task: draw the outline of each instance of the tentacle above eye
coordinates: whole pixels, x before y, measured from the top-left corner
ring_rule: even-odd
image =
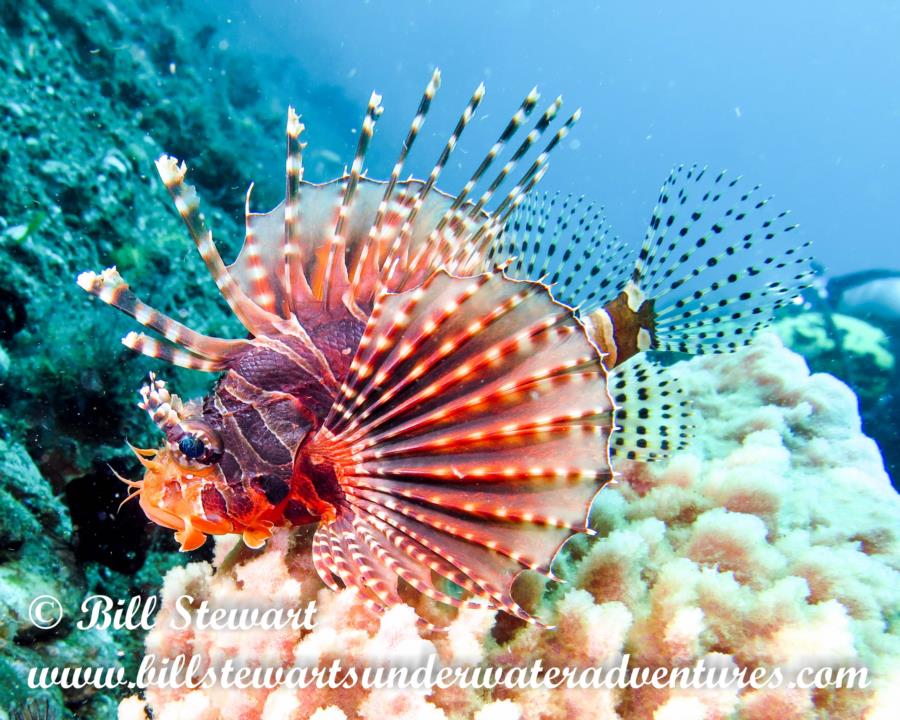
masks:
[[[164,380],[158,379],[152,371],[149,376],[149,382],[142,387],[140,393],[142,399],[138,406],[147,411],[153,421],[165,435],[168,443],[179,451],[188,463],[194,462],[202,464],[213,462],[221,455],[223,449],[221,440],[215,430],[196,415],[191,405],[183,403],[179,396],[170,392]]]
[[[158,379],[152,371],[149,375],[149,382],[141,388],[140,393],[142,401],[137,405],[149,414],[154,423],[167,436],[187,417],[180,397],[169,392],[165,381]]]

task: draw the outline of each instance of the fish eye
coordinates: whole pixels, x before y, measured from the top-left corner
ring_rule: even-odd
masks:
[[[184,456],[190,459],[198,459],[205,453],[206,447],[202,439],[195,435],[185,435],[179,442],[179,449]]]
[[[192,418],[182,422],[179,426],[180,430],[184,433],[178,441],[177,446],[179,451],[186,459],[204,464],[212,464],[220,458],[223,449],[221,440],[217,432],[204,421],[198,418]]]

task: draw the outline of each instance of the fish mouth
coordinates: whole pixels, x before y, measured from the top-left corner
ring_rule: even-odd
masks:
[[[222,480],[221,473],[216,466],[199,468],[184,466],[167,446],[156,449],[146,449],[130,446],[145,470],[143,479],[136,481],[129,480],[117,474],[118,478],[129,487],[130,492],[120,506],[135,498],[146,515],[152,522],[175,531],[175,538],[184,553],[198,548],[205,543],[208,534],[223,534],[235,531],[234,524],[225,517],[209,517],[203,506],[201,492],[204,485]]]

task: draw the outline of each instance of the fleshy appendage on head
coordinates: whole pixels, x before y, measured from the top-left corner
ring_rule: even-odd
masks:
[[[202,491],[205,485],[215,482],[220,477],[216,467],[196,469],[183,466],[170,447],[164,446],[157,450],[132,448],[145,469],[144,478],[138,482],[120,478],[135,490],[125,500],[137,496],[142,509],[150,520],[162,526],[175,530],[175,537],[182,551],[190,551],[202,547],[208,534],[223,534],[235,531],[232,521],[224,517],[208,514],[203,506]]]
[[[169,392],[164,381],[158,379],[151,372],[149,382],[141,388],[139,407],[147,411],[153,421],[165,436],[165,443],[158,449],[131,448],[146,471],[142,480],[132,481],[119,477],[133,490],[124,502],[136,497],[148,518],[160,525],[174,530],[182,551],[194,550],[203,545],[208,534],[240,533],[249,547],[260,547],[271,534],[274,522],[263,515],[255,518],[253,523],[243,524],[228,514],[225,496],[229,489],[218,463],[223,445],[215,429],[203,420],[196,403],[183,403],[179,397]]]
[[[149,383],[141,388],[140,393],[142,400],[138,407],[147,411],[153,421],[165,435],[168,444],[183,456],[187,464],[206,466],[216,462],[222,455],[222,442],[216,431],[207,423],[202,420],[197,402],[184,404],[178,396],[170,393],[164,381],[156,379],[155,373],[150,373]]]

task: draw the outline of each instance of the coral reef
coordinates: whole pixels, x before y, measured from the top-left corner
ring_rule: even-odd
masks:
[[[694,405],[696,439],[690,449],[660,466],[623,466],[620,481],[604,490],[594,506],[595,538],[577,537],[563,550],[554,570],[567,582],[543,584],[526,580],[519,595],[557,626],[554,630],[522,625],[477,609],[459,612],[445,634],[420,631],[413,607],[400,606],[377,619],[362,606],[354,592],[323,590],[309,561],[309,532],[278,533],[262,552],[248,552],[230,538],[219,541],[214,563],[195,563],[168,573],[156,627],[147,637],[147,650],[160,660],[183,654],[201,656],[204,668],[230,658],[268,666],[327,665],[337,657],[347,665],[418,664],[435,652],[443,665],[519,666],[541,659],[546,667],[614,665],[626,652],[639,667],[689,667],[701,659],[729,668],[856,664],[868,668],[871,684],[867,689],[629,689],[477,690],[469,688],[306,690],[147,689],[146,700],[157,719],[370,720],[385,718],[511,720],[580,718],[644,720],[886,718],[893,709],[892,692],[900,678],[900,498],[892,489],[875,444],[861,433],[855,395],[834,377],[809,373],[804,361],[767,334],[742,353],[694,359],[673,367]],[[314,630],[213,632],[170,627],[177,598],[185,593],[219,607],[255,605],[296,607],[316,598],[319,606]],[[142,701],[135,696],[120,705],[121,720],[143,717]],[[435,612],[422,604],[419,613]]]
[[[260,208],[281,195],[283,164],[280,143],[287,103],[297,104],[323,151],[308,158],[312,180],[333,176],[352,149],[341,126],[313,122],[320,105],[358,117],[335,88],[316,88],[293,62],[238,56],[181,0],[160,4],[120,0],[0,0],[0,176],[5,184],[0,200],[0,720],[28,707],[27,670],[42,665],[124,667],[132,677],[145,648],[139,632],[76,629],[73,614],[85,595],[99,591],[116,598],[156,593],[166,570],[165,609],[146,646],[163,657],[189,650],[213,661],[246,653],[267,662],[416,659],[436,651],[444,663],[516,664],[533,658],[594,664],[629,651],[638,662],[684,662],[713,653],[737,664],[777,663],[802,643],[822,656],[845,656],[870,666],[879,684],[869,692],[715,695],[672,695],[646,692],[484,693],[467,690],[420,692],[148,692],[157,718],[264,718],[268,720],[398,717],[494,719],[576,717],[670,718],[715,717],[859,717],[890,705],[889,679],[897,679],[897,509],[873,445],[860,434],[853,395],[829,377],[809,377],[798,360],[769,341],[738,357],[703,360],[681,366],[684,385],[696,400],[699,442],[664,468],[629,467],[597,505],[598,542],[574,541],[558,564],[569,584],[528,587],[537,610],[560,625],[554,633],[524,628],[476,610],[461,614],[446,637],[420,632],[412,608],[398,608],[379,621],[350,594],[324,591],[309,563],[308,534],[279,534],[261,554],[221,544],[214,564],[176,565],[195,558],[175,555],[169,533],[156,533],[135,505],[117,508],[124,495],[114,472],[133,477],[137,466],[123,438],[140,444],[147,436],[147,420],[134,409],[135,390],[152,363],[123,350],[118,341],[129,326],[83,295],[73,282],[79,269],[115,265],[159,307],[205,331],[225,334],[235,329],[154,172],[152,160],[164,151],[187,158],[207,216],[228,256],[243,236],[243,188],[254,178]],[[164,632],[174,599],[183,591],[222,602],[274,601],[294,606],[316,598],[320,607],[316,630],[275,633]],[[87,688],[46,693],[51,718],[114,716],[117,698]],[[58,627],[43,632],[28,621],[28,603],[42,592],[59,598],[69,615]],[[122,718],[145,718],[144,699],[130,698],[117,707]],[[181,372],[175,380],[186,395],[199,394],[205,378]]]
[[[831,312],[823,308],[819,313],[811,310],[782,317],[773,327],[786,346],[802,355],[814,372],[826,372],[834,375],[852,387],[858,398],[864,432],[876,440],[881,450],[887,470],[897,488],[900,481],[900,444],[896,429],[900,426],[900,406],[895,395],[900,367],[896,360],[900,347],[896,328],[875,318],[862,318]]]
[[[107,632],[78,632],[70,619],[64,619],[60,626],[46,631],[34,626],[29,618],[29,606],[34,598],[41,595],[50,595],[60,600],[64,607],[75,608],[80,605],[85,582],[75,564],[71,547],[72,523],[66,507],[53,493],[22,446],[0,438],[0,592],[0,708],[10,708],[24,701],[26,689],[25,678],[30,667],[45,665],[50,657],[56,663],[78,665],[90,661],[115,666],[118,661],[115,644]],[[57,690],[46,699],[59,718],[65,703],[85,703],[90,697],[89,691],[78,691],[66,698]],[[99,700],[96,708],[100,717],[111,712],[115,702],[108,698]]]
[[[250,148],[280,134],[281,118],[272,108],[248,105],[240,110],[227,103],[229,58],[213,53],[198,64],[192,60],[197,49],[191,28],[173,25],[171,10],[101,2],[59,2],[3,3],[0,30],[0,72],[5,80],[0,115],[9,131],[0,135],[0,157],[7,189],[0,203],[0,293],[15,312],[3,320],[3,343],[11,361],[2,396],[18,431],[46,476],[58,484],[81,475],[99,458],[125,457],[122,433],[139,440],[143,428],[134,421],[133,388],[146,366],[117,343],[126,328],[99,314],[73,283],[78,270],[93,263],[118,266],[130,281],[156,289],[154,302],[171,309],[187,308],[208,327],[228,328],[228,316],[217,304],[215,287],[167,279],[173,262],[200,276],[201,264],[153,171],[153,160],[164,151],[188,153],[193,157],[196,180],[214,179],[203,195],[214,201],[205,208],[221,236],[237,243],[244,233],[233,215],[243,206],[242,192],[229,189],[263,173],[261,168],[240,159],[251,156]]]
[[[21,436],[43,473],[60,485],[90,470],[95,461],[129,457],[123,435],[140,442],[147,428],[134,408],[136,386],[150,365],[117,342],[130,326],[104,313],[75,286],[74,279],[83,268],[116,265],[129,282],[146,290],[155,305],[179,318],[189,314],[199,330],[224,334],[238,330],[203,266],[152,164],[164,152],[186,159],[225,257],[234,256],[244,237],[244,192],[253,179],[255,206],[269,208],[283,195],[283,163],[279,142],[289,101],[299,105],[306,119],[325,103],[340,108],[346,103],[335,90],[304,87],[295,63],[269,61],[280,73],[295,74],[298,79],[280,84],[280,92],[297,92],[286,98],[273,91],[265,58],[250,59],[215,43],[216,33],[178,1],[165,7],[130,2],[46,0],[40,3],[0,2],[0,73],[4,80],[0,111],[6,131],[0,135],[0,174],[6,181],[0,207],[0,377],[6,376],[0,394],[12,430]],[[178,382],[199,393],[206,388],[196,374],[181,373]],[[335,147],[338,130],[319,126],[320,147]],[[323,173],[340,170],[335,163],[325,164]]]

